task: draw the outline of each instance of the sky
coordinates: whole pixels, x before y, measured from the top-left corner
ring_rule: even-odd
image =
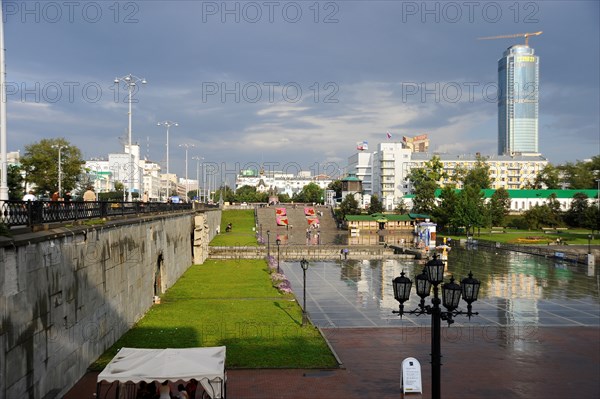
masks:
[[[510,45],[525,43],[523,38],[476,40],[481,37],[543,31],[542,35],[528,39],[540,61],[539,150],[553,165],[584,160],[600,154],[600,42],[600,2],[594,1],[453,2],[387,1],[3,1],[6,68],[8,151],[24,151],[25,146],[47,138],[63,137],[81,150],[85,159],[106,158],[109,153],[119,153],[128,139],[128,96],[125,87],[113,82],[130,74],[148,83],[138,82],[132,98],[132,141],[141,144],[141,155],[166,167],[167,129],[156,122],[171,121],[179,123],[169,129],[169,172],[185,175],[187,149],[189,178],[193,178],[200,162],[214,163],[225,180],[245,168],[257,169],[257,165],[293,173],[298,169],[334,175],[345,167],[358,142],[367,141],[371,151],[379,143],[408,136],[429,135],[431,151],[459,154],[497,154],[497,61]]]

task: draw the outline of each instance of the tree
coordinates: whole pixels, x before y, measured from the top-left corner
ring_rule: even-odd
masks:
[[[24,194],[23,177],[21,173],[21,167],[17,165],[9,165],[7,169],[7,184],[9,192],[9,200],[20,200]]]
[[[588,196],[584,193],[576,193],[573,197],[569,210],[565,213],[564,218],[566,222],[569,226],[576,227],[581,227],[590,225],[589,221],[585,219],[591,214],[588,211],[589,205],[588,200]]]
[[[383,212],[384,210],[382,202],[379,199],[377,195],[373,194],[371,197],[368,213],[370,214],[379,213]]]
[[[71,144],[64,138],[59,138],[55,139],[43,139],[39,142],[25,146],[25,151],[24,155],[21,159],[22,167],[25,172],[25,182],[35,184],[38,194],[49,194],[57,190],[58,186],[58,148],[52,146],[62,146],[61,155],[61,163],[62,175],[61,184],[64,191],[70,191],[76,187],[82,170],[83,161],[80,149]]]
[[[563,174],[566,185],[571,189],[590,189],[595,187],[594,171],[591,169],[595,163],[591,162],[577,162],[576,164],[568,163],[565,165],[559,167]]]
[[[278,201],[281,203],[290,203],[291,201],[291,200],[290,196],[286,193],[281,193],[277,195],[278,197]]]
[[[396,206],[394,210],[394,213],[399,214],[404,214],[409,212],[408,208],[403,198],[400,198],[400,199]]]
[[[435,192],[438,186],[436,182],[430,180],[426,180],[414,185],[414,191],[413,206],[412,211],[415,213],[428,214],[432,214],[436,207],[435,198]]]
[[[423,168],[413,168],[408,177],[413,187],[413,192],[415,196],[413,199],[413,212],[427,214],[432,214],[436,206],[435,199],[435,190],[439,187],[438,182],[442,179],[447,178],[447,174],[443,170],[443,164],[438,156],[434,156],[430,161],[426,162]]]
[[[324,190],[320,188],[317,184],[311,182],[303,187],[303,189],[293,197],[294,201],[311,203],[313,202],[318,203],[322,202],[322,199],[324,194]]]
[[[509,213],[510,209],[510,199],[509,194],[507,190],[503,188],[498,188],[491,197],[488,206],[488,210],[492,227],[493,226],[503,226],[504,220]]]
[[[480,190],[474,186],[467,186],[465,189],[461,190],[457,197],[456,206],[453,214],[450,219],[451,224],[455,226],[464,226],[468,235],[471,228],[482,227],[486,224],[486,213],[483,200],[483,196]]]
[[[346,215],[356,215],[361,213],[359,208],[358,203],[353,194],[348,194],[343,200],[340,205],[338,215],[340,220],[343,220]]]
[[[555,194],[549,195],[549,197],[547,202],[542,205],[537,205],[530,209],[525,211],[521,219],[529,229],[538,229],[542,227],[558,227],[562,225],[562,213],[560,209],[560,204],[557,199]]]
[[[560,189],[560,176],[559,178],[560,171],[550,163],[545,165],[543,169],[537,175],[533,184],[532,189]]]
[[[327,189],[336,191],[335,192],[335,198],[341,198],[342,196],[342,184],[341,180],[334,180],[328,185]]]
[[[490,188],[491,184],[490,175],[490,167],[482,156],[478,155],[477,160],[475,164],[472,168],[467,171],[463,181],[463,185],[465,186],[469,185],[474,186],[480,189],[486,189]]]
[[[256,187],[247,185],[244,185],[236,190],[235,195],[235,201],[238,202],[249,202],[247,203],[257,202],[257,194]]]
[[[435,209],[432,215],[435,219],[436,223],[440,226],[440,229],[447,228],[452,225],[453,215],[455,215],[458,198],[456,191],[453,187],[447,186],[442,189],[439,197],[440,201],[440,205]],[[455,227],[461,227],[460,226],[453,226]]]
[[[221,200],[225,202],[235,202],[235,195],[233,191],[229,186],[225,185],[219,188],[219,189],[215,191],[212,198],[215,203]]]

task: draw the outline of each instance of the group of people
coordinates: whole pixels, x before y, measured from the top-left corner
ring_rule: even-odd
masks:
[[[147,383],[144,381],[140,382],[137,392],[136,399],[196,399],[196,391],[198,391],[198,380],[193,379],[188,382],[186,386],[182,384],[178,384],[176,393],[171,391],[171,387],[169,382],[165,381],[158,386],[155,382]]]
[[[70,202],[72,198],[71,192],[67,190],[61,198],[59,191],[55,191],[51,197],[51,202],[57,202],[61,201],[66,202]],[[83,201],[96,201],[96,194],[92,187],[88,187],[84,193],[82,197]],[[26,202],[29,201],[37,201],[38,199],[33,190],[29,190],[27,194],[22,197],[22,201]]]

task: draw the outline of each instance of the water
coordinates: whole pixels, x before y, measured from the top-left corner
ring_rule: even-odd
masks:
[[[481,283],[479,298],[472,306],[480,314],[471,319],[461,316],[455,317],[456,325],[527,326],[600,326],[600,278],[598,269],[535,256],[511,252],[454,247],[449,253],[446,281],[452,276],[458,281],[467,276],[470,270]],[[323,327],[367,327],[429,325],[429,316],[406,315],[401,319],[391,311],[398,309],[398,302],[394,301],[391,281],[403,271],[411,280],[422,271],[425,261],[392,259],[394,260],[342,261],[311,262],[307,274],[307,310],[314,324]],[[302,304],[302,270],[298,262],[282,262],[282,267]],[[415,309],[419,301],[413,285],[411,299],[405,303],[405,310]],[[461,301],[461,308],[466,310],[466,304]],[[428,297],[425,304],[431,304]]]

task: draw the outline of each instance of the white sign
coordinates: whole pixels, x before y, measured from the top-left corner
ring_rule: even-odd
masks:
[[[401,385],[404,394],[409,393],[422,393],[422,386],[421,369],[419,361],[414,358],[410,357],[403,360],[402,364],[401,377]]]

